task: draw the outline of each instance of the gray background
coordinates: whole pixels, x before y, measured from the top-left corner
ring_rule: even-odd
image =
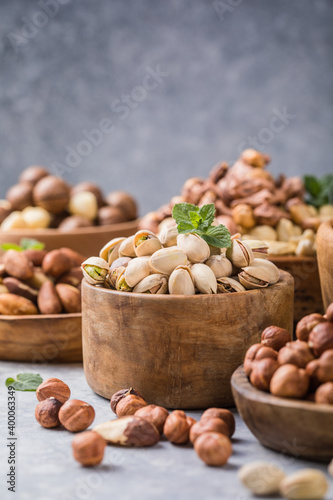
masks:
[[[16,179],[20,171],[29,164],[38,163],[54,168],[54,161],[64,164],[68,146],[74,148],[85,138],[82,131],[96,128],[104,117],[113,120],[113,130],[73,168],[66,167],[65,176],[68,181],[94,180],[108,191],[123,188],[134,194],[140,202],[141,214],[157,207],[179,191],[185,179],[193,175],[205,176],[213,164],[222,159],[233,161],[250,136],[261,137],[260,146],[274,158],[271,167],[274,173],[301,174],[313,172],[322,174],[332,172],[331,155],[333,70],[331,62],[332,50],[333,2],[329,0],[275,0],[206,0],[168,0],[98,0],[51,0],[58,10],[54,16],[43,14],[38,1],[0,0],[0,78],[1,100],[0,107],[1,197]],[[168,74],[141,102],[135,102],[127,117],[111,108],[112,102],[133,91],[143,95],[136,87],[141,85],[149,67],[154,69],[157,65]],[[293,115],[275,132],[267,131],[277,111]]]

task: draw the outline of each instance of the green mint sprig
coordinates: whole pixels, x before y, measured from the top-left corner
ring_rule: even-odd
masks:
[[[311,204],[318,208],[326,204],[333,204],[333,174],[327,174],[320,179],[314,176],[310,175],[304,176],[304,183],[307,194],[306,201]]]
[[[38,387],[43,381],[42,377],[38,374],[30,373],[21,373],[16,376],[16,379],[12,378],[7,378],[5,383],[7,387],[12,386],[15,390],[22,391],[35,391]]]
[[[26,238],[24,238],[20,240],[20,245],[18,245],[14,243],[5,243],[0,245],[1,250],[6,251],[12,249],[17,251],[21,251],[29,249],[39,250],[43,250],[45,246],[45,244],[34,239]]]
[[[220,248],[227,248],[231,246],[231,238],[230,233],[224,225],[214,226],[212,224],[215,217],[215,208],[214,204],[207,204],[200,207],[187,203],[180,203],[173,206],[172,215],[177,224],[177,229],[179,234],[184,234],[191,233],[199,235],[203,239],[210,245]]]

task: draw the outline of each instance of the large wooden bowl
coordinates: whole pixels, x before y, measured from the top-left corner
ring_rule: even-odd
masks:
[[[317,235],[317,245],[318,261],[321,285],[323,299],[325,311],[331,302],[333,302],[333,219],[330,221],[326,221],[320,225]]]
[[[233,402],[230,385],[230,378],[234,370],[242,363],[246,351],[254,343],[259,342],[262,330],[271,324],[292,330],[293,314],[293,278],[287,273],[281,272],[280,282],[263,290],[255,290],[230,294],[182,296],[139,294],[120,292],[93,286],[82,280],[83,350],[84,369],[88,384],[98,394],[109,399],[114,392],[127,387],[134,387],[142,393],[147,401],[170,408],[197,409],[212,406],[231,406]]]
[[[333,455],[333,405],[316,404],[308,401],[293,400],[277,397],[254,388],[250,383],[244,372],[243,365],[236,370],[231,379],[232,391],[237,408],[243,420],[262,445],[275,450],[298,458],[302,457],[320,461],[329,461]]]
[[[61,362],[73,362],[82,361],[81,313],[74,313],[72,314],[42,315],[14,316],[0,315],[0,360],[23,361],[40,363]]]
[[[75,229],[69,232],[56,229],[46,229],[26,230],[20,229],[8,231],[0,231],[0,245],[8,242],[19,243],[22,238],[32,238],[43,242],[48,251],[62,247],[69,247],[88,257],[94,255],[98,255],[99,250],[112,238],[123,236],[130,236],[136,232],[138,228],[138,220],[128,222],[104,226],[95,226]]]

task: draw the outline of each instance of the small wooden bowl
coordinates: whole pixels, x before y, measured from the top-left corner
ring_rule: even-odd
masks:
[[[232,391],[237,408],[245,423],[262,445],[272,449],[298,458],[302,457],[313,460],[322,461],[329,461],[333,455],[333,405],[316,404],[312,402],[277,397],[254,388],[250,383],[241,365],[233,374],[231,380]]]
[[[53,362],[77,362],[82,360],[81,312],[71,314],[43,315],[12,316],[0,315],[0,360],[21,361],[48,363]]]
[[[318,261],[321,285],[323,299],[325,310],[333,301],[333,218],[331,221],[327,221],[321,224],[318,230],[317,237],[317,247]]]
[[[18,244],[22,238],[32,238],[41,241],[45,243],[45,247],[48,251],[62,247],[68,247],[88,257],[98,255],[99,251],[107,242],[113,238],[123,236],[130,236],[138,230],[138,220],[112,225],[100,226],[96,226],[74,229],[70,232],[66,231],[61,231],[57,229],[46,229],[26,230],[20,229],[8,231],[0,231],[0,245],[4,243],[10,242]]]
[[[184,296],[142,294],[119,292],[90,285],[83,279],[82,286],[83,343],[84,370],[88,384],[98,394],[108,399],[118,390],[132,386],[141,392],[147,401],[170,408],[187,409],[196,409],[214,406],[231,406],[233,402],[230,385],[230,378],[233,372],[242,362],[247,349],[253,344],[260,341],[262,330],[269,325],[276,325],[292,331],[293,311],[293,278],[282,270],[279,283],[264,289],[228,294]]]

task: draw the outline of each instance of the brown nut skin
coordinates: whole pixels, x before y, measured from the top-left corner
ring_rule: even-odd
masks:
[[[79,432],[83,431],[89,427],[92,423],[95,417],[95,412],[93,407],[87,403],[80,400],[73,399],[65,402],[61,408],[59,412],[59,419],[62,425],[68,430],[72,432]]]
[[[71,392],[69,386],[61,380],[57,378],[49,378],[40,384],[36,391],[36,396],[38,401],[42,401],[48,398],[53,397],[62,403],[65,403],[70,397]]]
[[[191,430],[192,426],[196,423],[198,422],[193,418],[189,416],[186,416],[186,419],[189,426],[189,430]]]
[[[159,433],[162,434],[165,421],[169,414],[168,410],[160,406],[152,404],[138,409],[135,413],[135,415],[141,417],[155,425]]]
[[[21,211],[25,208],[33,205],[32,193],[33,187],[31,183],[26,182],[22,182],[11,187],[7,192],[6,197],[11,205],[13,210]]]
[[[38,314],[38,310],[34,303],[28,299],[24,297],[17,295],[9,293],[0,293],[0,314],[7,315],[34,315]]]
[[[5,272],[9,275],[20,280],[24,281],[32,278],[33,274],[33,264],[24,253],[11,249],[4,254],[3,261]]]
[[[276,396],[297,399],[301,399],[305,397],[309,389],[310,379],[308,375],[304,369],[300,369],[296,366],[292,364],[286,364],[278,368],[271,379],[270,388],[270,393]]]
[[[192,444],[194,444],[197,438],[202,434],[206,432],[215,432],[229,436],[229,430],[227,425],[225,421],[219,418],[212,417],[210,418],[205,418],[196,423],[191,427],[189,437]]]
[[[262,344],[275,350],[278,351],[287,344],[286,343],[291,341],[291,336],[289,332],[285,329],[275,326],[270,326],[265,329],[262,333],[261,340]]]
[[[87,467],[99,465],[103,460],[106,441],[97,433],[93,431],[86,431],[76,435],[72,441],[73,457],[77,461],[82,465]]]
[[[93,430],[99,434],[109,443],[125,446],[143,447],[155,445],[160,439],[160,435],[154,424],[153,424],[145,419],[134,415],[129,415],[105,422],[95,427]]]
[[[59,223],[58,228],[59,230],[65,232],[84,227],[90,227],[94,225],[92,221],[85,217],[77,215],[74,215],[66,217]]]
[[[167,439],[174,444],[186,444],[189,440],[189,436],[190,426],[186,416],[185,412],[180,410],[176,410],[170,413],[165,422],[163,431]]]
[[[59,214],[64,211],[69,201],[69,196],[70,190],[68,185],[60,178],[50,175],[42,178],[33,188],[33,200],[36,205],[45,209],[54,214]]]
[[[82,271],[80,267],[73,267],[72,269],[63,275],[58,279],[57,283],[67,284],[75,287],[79,287],[81,284],[83,276],[82,275]]]
[[[35,417],[38,423],[42,426],[46,428],[50,428],[57,427],[61,425],[59,418],[59,413],[61,406],[62,408],[62,403],[53,397],[51,397],[42,401],[36,406],[35,413]]]
[[[309,346],[312,350],[315,356],[318,357],[325,351],[329,349],[333,349],[333,323],[326,321],[325,323],[321,323],[314,327],[309,336],[309,340],[308,342]]]
[[[32,249],[28,249],[23,251],[24,255],[26,255],[28,259],[32,262],[33,266],[38,267],[42,266],[41,265],[43,260],[47,253],[45,250]]]
[[[98,224],[101,225],[110,225],[119,223],[124,222],[126,221],[126,217],[122,210],[116,207],[106,206],[99,208],[98,215]]]
[[[309,338],[309,336],[313,328],[318,324],[326,321],[324,317],[320,314],[316,313],[314,313],[303,317],[297,324],[296,329],[296,335],[297,339],[307,342]]]
[[[319,383],[333,382],[333,349],[329,349],[324,352],[319,359],[316,359],[310,362],[306,367],[306,371],[310,377]]]
[[[19,178],[19,183],[25,182],[32,183],[30,184],[34,185],[40,180],[44,177],[45,177],[50,174],[49,173],[47,169],[41,166],[37,165],[32,165],[23,170]]]
[[[44,273],[54,278],[58,278],[59,277],[70,270],[72,266],[71,265],[71,261],[69,257],[59,250],[57,249],[51,251],[47,253],[42,262],[42,269]]]
[[[34,289],[25,283],[15,278],[8,277],[3,279],[2,284],[5,285],[9,292],[12,294],[18,295],[26,298],[34,303],[37,303],[38,291]]]
[[[129,395],[132,394],[144,399],[141,393],[138,391],[132,388],[128,388],[120,390],[113,394],[110,401],[111,410],[116,414],[116,407],[119,401]]]
[[[70,285],[60,283],[55,286],[56,291],[58,295],[63,308],[66,313],[77,313],[81,312],[81,292],[76,288]]]
[[[271,358],[276,360],[278,355],[277,351],[270,347],[268,347],[260,343],[261,344],[255,344],[250,347],[247,352],[245,356],[244,363],[244,369],[247,376],[249,377],[251,373],[253,365],[253,362],[262,359],[267,358]]]
[[[70,195],[72,198],[75,194],[83,192],[91,192],[96,198],[96,202],[97,200],[98,207],[102,207],[105,203],[104,198],[102,191],[96,184],[89,182],[82,182],[74,186],[71,190]]]
[[[130,415],[134,415],[138,409],[148,406],[144,399],[140,397],[133,394],[129,394],[124,398],[120,399],[116,407],[116,413],[118,417],[126,416]]]
[[[221,419],[227,424],[228,428],[228,437],[231,438],[235,431],[235,419],[233,414],[230,410],[226,409],[218,408],[210,408],[206,410],[205,410],[202,415],[201,417],[201,421],[207,418],[219,418]]]
[[[329,322],[333,322],[333,301],[328,307],[326,311],[326,318]]]
[[[127,193],[122,191],[114,191],[109,194],[106,199],[107,202],[110,206],[118,208],[124,213],[127,220],[132,220],[137,218],[137,205],[133,197]]]
[[[230,439],[226,436],[222,434],[214,432],[207,432],[200,435],[196,440],[194,444],[194,448],[196,452],[200,459],[204,461],[207,465],[214,466],[221,466],[226,464],[228,460],[232,453],[232,447]]]
[[[287,343],[284,347],[280,349],[277,360],[280,365],[289,364],[293,364],[300,368],[305,368],[308,363],[314,359],[314,357],[307,342],[302,341],[298,340],[296,341]]]
[[[315,401],[316,403],[333,405],[333,382],[327,382],[319,386],[315,393]]]
[[[39,291],[38,298],[38,308],[42,314],[60,314],[62,311],[62,305],[54,284],[50,281],[45,281],[42,285]]]
[[[268,392],[269,390],[271,380],[279,365],[277,361],[271,358],[264,358],[264,359],[254,362],[250,377],[250,381],[253,386],[260,390]]]
[[[70,260],[70,264],[72,268],[75,267],[80,267],[82,263],[86,260],[86,257],[70,248],[66,247],[63,247],[59,249],[60,253],[66,256]]]

